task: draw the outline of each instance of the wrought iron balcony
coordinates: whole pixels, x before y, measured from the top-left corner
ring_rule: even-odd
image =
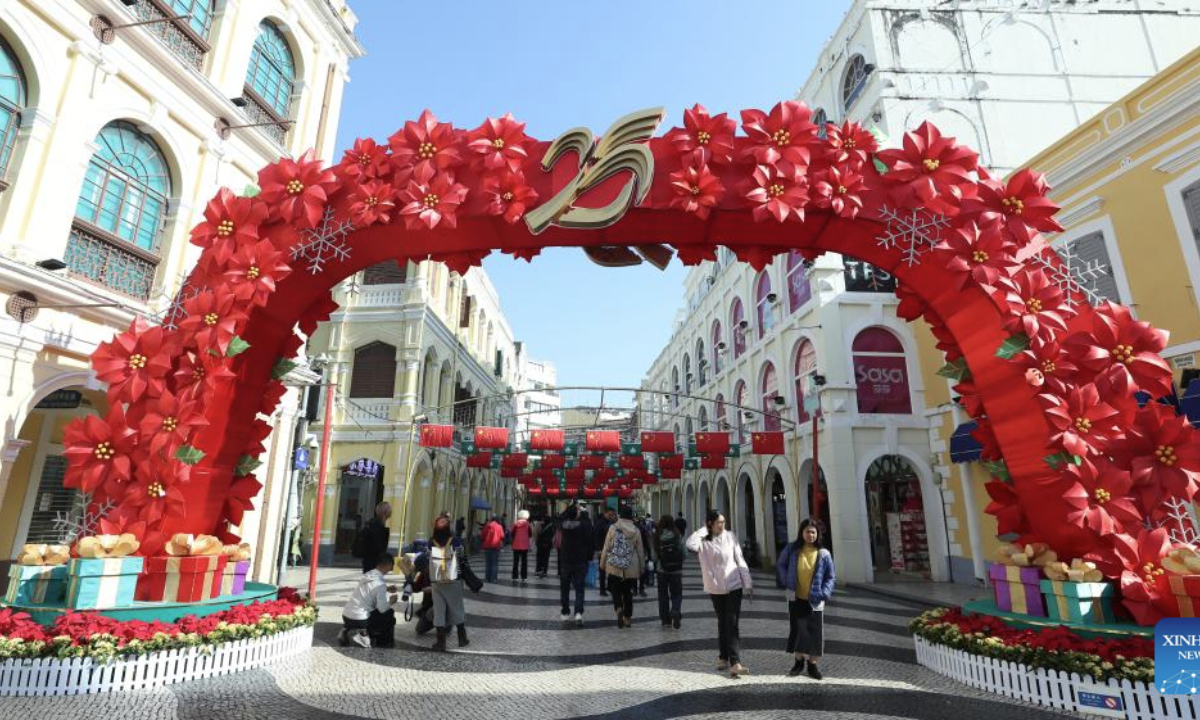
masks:
[[[284,146],[288,128],[286,119],[281,117],[249,86],[245,86],[243,91],[242,100],[244,100],[242,111],[250,123],[264,123],[258,129],[263,132],[280,146]]]
[[[149,299],[159,261],[158,257],[77,218],[72,225],[64,257],[70,274],[144,301]]]
[[[210,48],[206,41],[193,29],[188,25],[186,20],[175,20],[143,26],[146,31],[155,36],[168,47],[171,52],[198,71],[202,71],[205,56]],[[135,0],[132,10],[140,21],[157,20],[175,17],[179,15],[159,0]]]

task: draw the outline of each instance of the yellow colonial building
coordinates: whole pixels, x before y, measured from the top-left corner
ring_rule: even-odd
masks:
[[[1086,276],[1097,295],[1131,307],[1136,317],[1170,332],[1169,345],[1163,353],[1173,368],[1180,396],[1184,395],[1183,380],[1191,381],[1200,356],[1200,48],[1196,49],[1025,163],[1025,167],[1045,173],[1053,190],[1050,197],[1062,208],[1057,218],[1065,231],[1047,238],[1067,262],[1081,269],[1103,267],[1098,277]],[[927,328],[917,328],[931,424],[931,444],[946,501],[950,553],[956,581],[971,581],[985,577],[985,563],[997,546],[995,519],[982,512],[989,500],[983,486],[990,478],[977,462],[954,462],[971,457],[959,429],[968,419],[951,400],[949,384],[935,374],[943,361]]]

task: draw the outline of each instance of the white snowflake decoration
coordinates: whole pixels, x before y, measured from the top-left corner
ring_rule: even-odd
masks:
[[[905,210],[899,210],[884,206],[881,210],[881,218],[887,223],[887,231],[878,238],[878,244],[885,249],[901,249],[902,261],[911,267],[919,263],[922,256],[940,242],[942,231],[949,228],[949,220],[946,216],[920,208]]]
[[[1197,524],[1197,518],[1191,504],[1177,498],[1169,498],[1162,503],[1166,512],[1162,520],[1158,522],[1156,526],[1167,529],[1171,542],[1196,546],[1200,546],[1200,528]]]
[[[1076,253],[1075,242],[1059,244],[1051,248],[1059,257],[1061,264],[1055,263],[1043,252],[1033,256],[1032,260],[1039,266],[1050,281],[1061,291],[1064,297],[1063,303],[1073,309],[1080,304],[1081,295],[1092,306],[1104,300],[1095,287],[1099,279],[1110,275],[1110,270],[1098,260],[1085,261]]]
[[[88,509],[92,500],[91,495],[79,493],[74,497],[71,510],[65,513],[57,512],[52,524],[60,544],[72,545],[78,538],[96,534],[99,525],[99,521],[111,511],[115,505],[114,501],[110,499],[93,510]]]
[[[192,286],[187,280],[186,275],[181,275],[179,279],[179,290],[172,296],[167,295],[165,291],[160,293],[159,300],[167,300],[166,304],[161,311],[146,318],[168,330],[175,331],[187,314],[184,308],[186,303],[208,288],[203,286],[199,287]]]
[[[327,263],[345,260],[350,256],[350,250],[346,245],[346,238],[354,229],[354,224],[347,220],[335,220],[333,207],[327,206],[323,212],[322,219],[316,227],[301,230],[302,241],[292,249],[291,257],[293,261],[300,260],[306,262],[310,273],[316,275],[323,271]]]

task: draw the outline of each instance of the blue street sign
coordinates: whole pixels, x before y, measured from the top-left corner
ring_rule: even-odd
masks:
[[[308,468],[308,462],[309,456],[307,448],[303,447],[298,447],[295,452],[294,465],[294,469],[300,470],[304,470]]]

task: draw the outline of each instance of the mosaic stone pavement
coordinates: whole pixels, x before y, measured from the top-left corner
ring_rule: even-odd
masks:
[[[682,629],[662,628],[653,588],[636,601],[633,628],[618,630],[609,600],[589,588],[584,626],[560,623],[557,577],[512,584],[504,557],[500,582],[467,599],[470,646],[460,651],[451,635],[449,654],[430,651],[433,635],[416,636],[412,625],[398,624],[396,650],[341,648],[336,643],[341,603],[357,580],[356,572],[337,569],[322,572],[318,594],[322,617],[312,652],[267,668],[128,694],[54,698],[0,698],[0,718],[143,720],[228,720],[387,719],[552,720],[561,718],[665,720],[723,718],[868,718],[1037,720],[1061,714],[966,688],[918,666],[905,624],[920,609],[865,593],[839,591],[827,606],[825,680],[786,677],[792,658],[782,651],[788,624],[784,595],[767,575],[756,573],[757,591],[742,613],[743,660],[752,674],[736,680],[716,671],[715,619],[693,562],[685,571]]]

